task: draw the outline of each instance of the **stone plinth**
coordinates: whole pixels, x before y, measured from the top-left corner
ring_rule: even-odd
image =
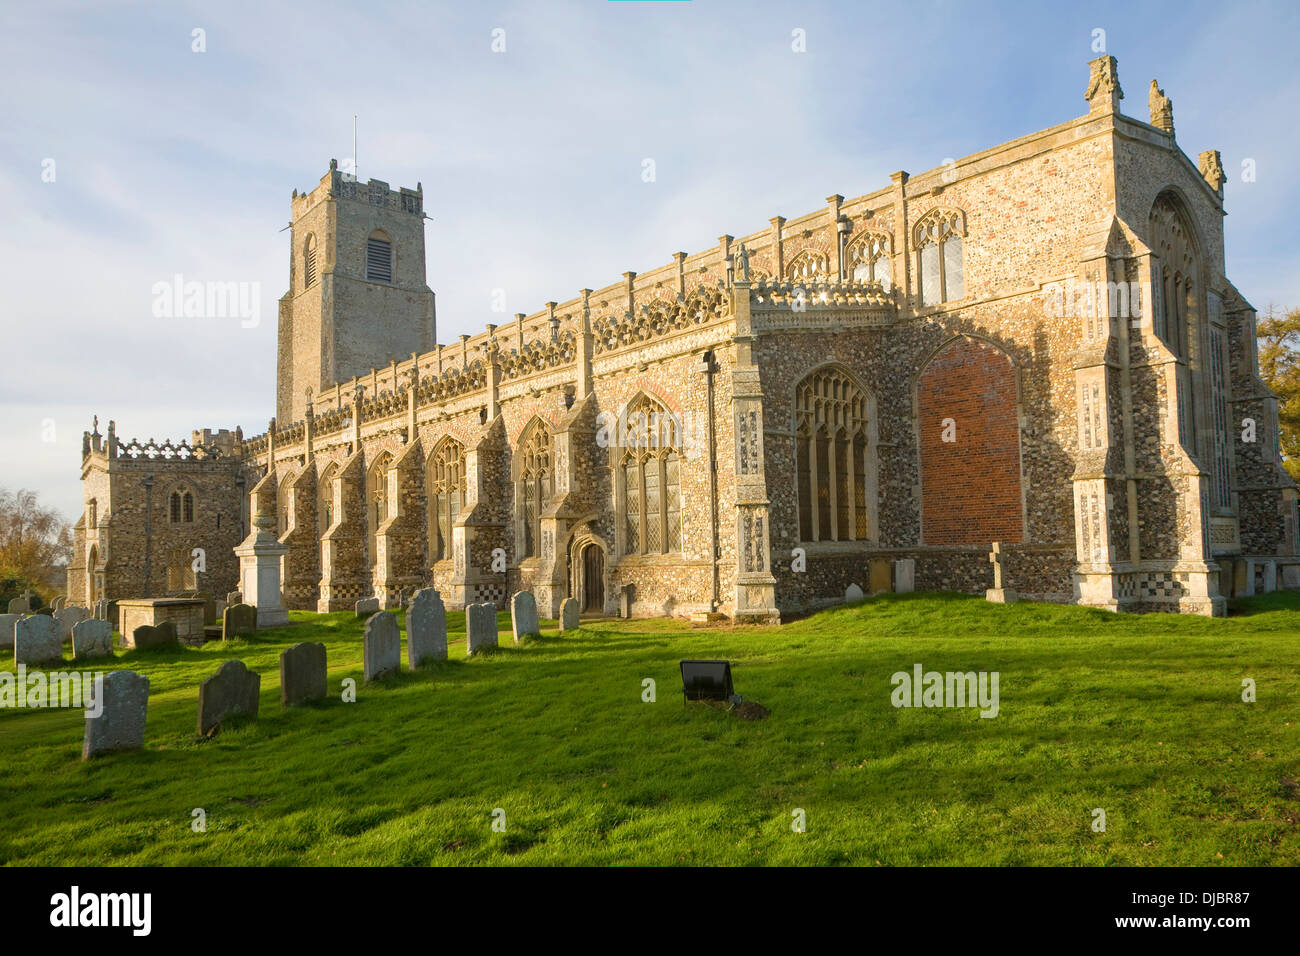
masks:
[[[275,515],[254,514],[253,528],[248,537],[234,550],[239,560],[241,592],[245,603],[257,608],[257,625],[258,629],[289,624],[288,610],[283,607],[281,595],[281,559],[289,550],[288,546],[280,543],[274,533]]]
[[[169,621],[174,625],[177,638],[182,644],[201,645],[204,640],[204,600],[197,599],[165,598],[161,599],[130,599],[118,601],[119,630],[128,647],[134,647],[133,636],[135,628],[142,626],[156,627]]]

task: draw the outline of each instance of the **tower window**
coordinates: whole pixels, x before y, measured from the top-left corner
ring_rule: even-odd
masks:
[[[370,281],[392,283],[392,249],[391,242],[385,239],[372,237],[367,240],[366,271],[366,278]]]
[[[305,248],[304,281],[304,288],[310,287],[315,283],[317,276],[317,249],[315,236],[308,236]]]

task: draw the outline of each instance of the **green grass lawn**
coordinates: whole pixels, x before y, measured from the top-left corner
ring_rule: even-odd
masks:
[[[145,750],[83,762],[81,711],[0,712],[0,861],[12,864],[833,864],[1298,865],[1300,854],[1300,594],[1277,594],[1241,603],[1227,621],[1167,615],[1135,616],[1044,604],[993,605],[972,597],[924,594],[881,598],[773,628],[699,627],[666,620],[592,622],[563,637],[546,621],[541,639],[510,646],[508,614],[499,618],[507,647],[467,662],[461,613],[449,613],[451,660],[379,685],[361,684],[361,625],[348,614],[293,613],[294,626],[261,632],[256,640],[159,654],[123,653],[111,664],[149,675],[151,690]],[[985,720],[973,709],[896,709],[890,675],[918,663],[927,670],[1000,672],[1000,714]],[[203,741],[196,737],[197,684],[233,656],[261,674],[261,715]],[[772,709],[767,720],[749,722],[701,703],[683,707],[677,661],[690,657],[728,657],[739,693]],[[279,705],[278,655],[305,639],[328,646],[330,700],[285,712]],[[347,676],[359,683],[356,703],[339,699]],[[1240,699],[1245,677],[1257,681],[1257,703]],[[642,702],[644,678],[657,681],[657,703]],[[1106,810],[1106,832],[1092,832],[1093,808]],[[194,808],[206,811],[206,833],[190,828]],[[806,811],[806,833],[791,830],[794,810]],[[504,811],[505,831],[491,827],[497,808]]]

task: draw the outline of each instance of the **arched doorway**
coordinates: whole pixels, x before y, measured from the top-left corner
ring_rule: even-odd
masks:
[[[583,598],[581,610],[585,613],[604,614],[605,605],[604,566],[603,549],[595,543],[588,543],[581,551],[581,591]]]

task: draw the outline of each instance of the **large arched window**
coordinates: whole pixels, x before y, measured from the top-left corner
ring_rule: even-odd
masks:
[[[891,250],[892,244],[889,236],[883,233],[861,233],[849,242],[845,250],[846,270],[854,281],[863,282],[879,282],[885,291],[889,291],[891,287]]]
[[[366,277],[368,281],[387,283],[392,283],[393,267],[393,252],[391,238],[381,230],[376,230],[367,238],[366,259]]]
[[[1157,273],[1154,277],[1160,292],[1160,305],[1155,316],[1155,332],[1178,357],[1187,359],[1189,348],[1189,319],[1197,314],[1197,283],[1198,261],[1190,230],[1173,197],[1167,194],[1156,199],[1149,216],[1149,231],[1151,248],[1158,258]]]
[[[626,408],[617,473],[623,500],[624,552],[628,554],[653,554],[682,551],[681,430],[678,420],[661,405],[645,396],[640,396]]]
[[[528,429],[519,447],[520,464],[517,482],[517,501],[521,506],[518,512],[522,527],[522,557],[527,558],[538,555],[541,536],[541,518],[552,497],[553,479],[550,432],[544,423],[537,419]]]
[[[964,215],[958,210],[936,209],[926,214],[917,224],[913,232],[913,237],[918,259],[918,281],[921,292],[921,306],[926,307],[964,298],[964,267],[962,253],[962,238],[966,233]]]
[[[304,289],[310,287],[317,281],[317,243],[314,234],[309,234],[304,244]]]
[[[169,497],[169,520],[171,524],[194,523],[194,494],[188,489],[183,487],[172,491]]]
[[[866,540],[875,537],[868,496],[874,486],[874,450],[870,444],[870,409],[866,394],[845,371],[830,367],[810,374],[796,389],[796,471],[800,540],[809,542]]]
[[[466,491],[465,450],[463,445],[449,437],[439,445],[429,460],[427,485],[429,508],[429,549],[433,561],[451,560],[452,556],[452,530],[461,513]]]

